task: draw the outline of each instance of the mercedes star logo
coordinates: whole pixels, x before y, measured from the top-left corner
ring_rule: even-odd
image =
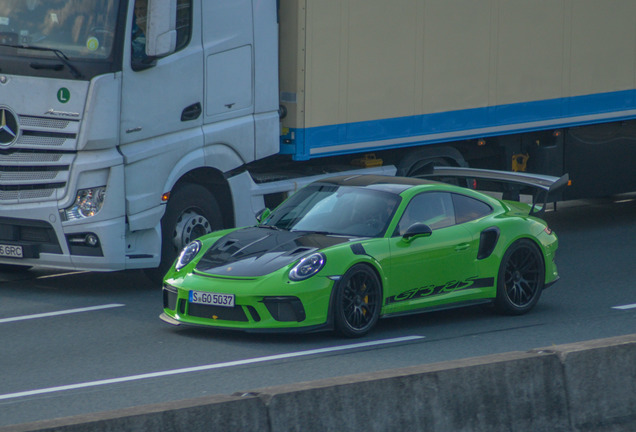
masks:
[[[7,146],[13,144],[17,140],[18,136],[18,132],[19,128],[16,116],[8,109],[0,106],[0,146]]]

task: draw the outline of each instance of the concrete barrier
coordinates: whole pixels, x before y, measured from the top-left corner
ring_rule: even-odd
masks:
[[[269,409],[273,431],[468,431],[537,431],[541,430],[568,431],[567,408],[560,362],[555,355],[520,353],[509,353],[500,355],[414,367],[393,371],[326,380],[316,383],[299,384],[261,390]]]
[[[621,431],[636,431],[636,334],[621,337],[578,343],[549,348],[541,352],[554,352],[563,364],[565,381],[571,419],[573,430],[580,431],[608,432]]]
[[[102,413],[89,414],[65,418],[4,427],[0,428],[1,432],[14,431],[33,431],[96,432],[116,432],[203,431],[215,432],[244,431],[269,431],[268,416],[265,406],[258,397],[246,398],[222,395],[206,397],[188,400],[137,407]]]
[[[557,346],[525,352],[515,352],[413,367],[254,390],[229,396],[216,396],[109,412],[0,428],[0,432],[37,431],[45,432],[166,431],[261,431],[265,432],[312,431],[476,431],[565,431],[626,432],[636,430],[636,334],[614,338]]]

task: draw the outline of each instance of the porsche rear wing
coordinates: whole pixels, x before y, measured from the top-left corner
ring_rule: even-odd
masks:
[[[457,167],[436,166],[431,174],[425,175],[432,177],[478,179],[511,185],[516,186],[516,192],[518,193],[521,187],[529,187],[534,190],[532,207],[530,211],[530,215],[536,215],[544,212],[549,198],[569,183],[569,176],[567,173],[560,177],[520,172],[512,172],[492,170]],[[544,203],[539,210],[535,210],[540,202]]]

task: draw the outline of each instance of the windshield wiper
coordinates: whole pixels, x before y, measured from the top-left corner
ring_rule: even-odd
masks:
[[[65,54],[61,50],[53,48],[33,46],[26,45],[4,44],[0,44],[2,46],[11,48],[33,50],[41,51],[45,51],[54,53],[59,60],[66,66],[67,66],[74,78],[79,79],[84,77],[79,70],[73,65]],[[32,63],[31,66],[35,69],[40,69],[49,68],[55,70],[60,70],[54,65],[45,65],[37,63]]]

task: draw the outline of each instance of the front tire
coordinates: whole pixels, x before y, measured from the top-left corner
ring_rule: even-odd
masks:
[[[510,315],[518,315],[525,314],[533,308],[540,298],[544,285],[545,274],[543,258],[539,249],[531,240],[523,239],[513,243],[505,253],[500,265],[498,276],[497,295],[495,301],[495,307],[498,313]]]
[[[146,275],[156,283],[160,283],[182,249],[193,240],[204,235],[223,228],[222,215],[216,200],[207,188],[198,184],[186,183],[174,189],[168,202],[166,211],[161,221],[162,236],[161,261],[158,268],[145,271]]]
[[[357,264],[350,268],[338,282],[335,295],[334,316],[335,329],[340,335],[351,338],[364,336],[372,329],[379,319],[382,299],[382,290],[380,281],[375,271],[367,265]]]

